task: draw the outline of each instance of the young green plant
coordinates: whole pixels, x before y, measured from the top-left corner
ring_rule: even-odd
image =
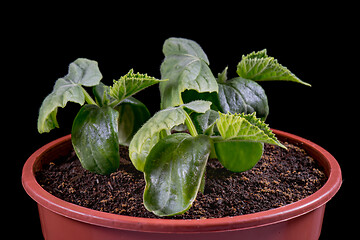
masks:
[[[268,56],[265,50],[244,56],[238,65],[237,70],[239,77],[227,80],[227,68],[215,79],[209,67],[209,61],[206,55],[198,44],[191,40],[180,38],[171,38],[165,41],[163,48],[165,58],[161,66],[162,77],[170,80],[160,83],[161,103],[162,110],[158,112],[143,125],[134,136],[129,146],[130,159],[138,170],[144,172],[146,183],[144,194],[144,204],[147,209],[159,216],[170,216],[184,213],[190,208],[197,195],[205,187],[205,173],[206,165],[210,155],[217,158],[226,169],[235,172],[241,172],[252,168],[262,156],[264,143],[277,145],[285,148],[276,138],[268,126],[264,123],[269,111],[267,98],[264,89],[254,81],[266,81],[270,80],[291,81],[309,85],[299,79],[286,68],[281,65],[273,58]],[[171,133],[180,126],[185,126],[189,133]]]
[[[191,101],[201,99],[213,102],[211,109],[225,113],[243,113],[247,114],[256,112],[258,117],[265,120],[269,112],[268,100],[264,90],[257,82],[260,81],[290,81],[300,83],[307,86],[311,84],[304,82],[297,77],[275,59],[267,55],[266,49],[257,52],[253,52],[247,55],[243,55],[241,60],[237,66],[237,71],[238,77],[227,79],[227,68],[215,78],[210,69],[208,57],[199,45],[195,42],[191,40],[182,38],[168,38],[163,45],[163,51],[165,58],[161,66],[161,75],[163,79],[169,79],[169,81],[160,83],[161,103],[162,108],[177,106]]]
[[[202,133],[198,133],[194,123],[190,116],[193,113],[205,113],[210,110],[211,101],[196,100],[186,104],[162,110],[149,119],[135,135],[129,146],[130,157],[134,165],[139,171],[143,171],[145,175],[146,185],[144,193],[144,204],[147,209],[160,216],[165,216],[181,214],[189,209],[204,181],[206,165],[210,154],[214,152],[224,167],[231,171],[238,172],[245,171],[253,167],[263,154],[263,143],[273,144],[284,147],[276,138],[267,125],[256,117],[255,113],[247,115],[243,114],[225,114],[218,112],[216,120]],[[190,134],[184,133],[178,133],[170,134],[171,129],[180,124],[186,124],[187,128],[191,129]],[[215,134],[210,128],[217,128],[219,135]]]
[[[47,132],[59,126],[56,118],[58,107],[64,108],[68,102],[74,102],[83,106],[78,113],[73,122],[72,131],[72,143],[75,151],[83,167],[88,170],[100,174],[109,174],[117,170],[120,162],[119,149],[119,144],[125,145],[129,145],[130,141],[135,133],[146,120],[150,118],[150,114],[145,105],[131,96],[145,88],[161,81],[145,74],[134,73],[132,69],[118,80],[114,80],[114,84],[110,87],[100,82],[102,78],[97,62],[82,58],[80,58],[69,65],[69,71],[66,76],[57,80],[53,90],[44,100],[39,112],[38,123],[38,129],[39,133]],[[95,101],[89,94],[84,87],[92,87],[95,98]]]
[[[227,80],[227,68],[215,78],[209,67],[209,60],[200,46],[194,41],[181,38],[170,38],[164,42],[163,50],[165,57],[161,67],[162,80],[130,71],[111,86],[107,86],[100,82],[102,78],[97,62],[86,59],[78,59],[69,65],[69,73],[56,81],[53,91],[45,98],[39,112],[38,129],[40,133],[47,132],[59,126],[56,118],[58,107],[64,108],[69,101],[83,105],[74,120],[72,128],[72,142],[74,149],[85,169],[101,174],[109,174],[119,168],[119,144],[128,145],[130,158],[135,168],[144,173],[146,184],[144,192],[144,204],[147,209],[160,216],[168,216],[182,214],[190,208],[199,191],[203,191],[205,186],[205,173],[207,162],[210,156],[217,158],[226,169],[235,172],[241,172],[252,168],[261,159],[264,143],[283,146],[264,122],[269,112],[268,102],[264,89],[255,81],[267,81],[271,80],[288,81],[309,85],[298,78],[285,67],[281,65],[264,50],[243,56],[237,67],[238,77]],[[159,82],[162,109],[151,118],[146,106],[131,96],[141,90]],[[92,86],[94,100],[84,88]],[[183,129],[181,133],[173,130]]]

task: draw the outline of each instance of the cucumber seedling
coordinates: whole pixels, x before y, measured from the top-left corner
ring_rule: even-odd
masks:
[[[39,112],[38,129],[40,133],[47,132],[59,126],[56,118],[58,107],[64,108],[69,101],[83,105],[73,121],[71,140],[75,151],[83,167],[88,170],[100,174],[110,174],[120,167],[119,144],[129,146],[129,157],[135,168],[144,173],[146,184],[143,197],[145,208],[159,216],[170,216],[184,213],[190,208],[199,191],[204,191],[206,176],[206,166],[209,158],[217,158],[228,171],[241,172],[251,169],[260,159],[263,153],[265,143],[284,147],[265,122],[269,112],[267,96],[257,81],[292,81],[309,86],[280,64],[264,50],[244,55],[237,66],[238,77],[227,79],[227,68],[216,78],[210,69],[208,58],[200,46],[194,41],[182,38],[169,38],[164,42],[163,51],[165,58],[161,65],[161,80],[131,70],[110,86],[101,83],[102,76],[99,70],[97,62],[86,59],[78,59],[69,65],[69,73],[56,81],[53,91],[45,98]],[[151,117],[145,105],[131,96],[147,87],[159,83],[161,109]],[[86,91],[85,87],[92,87],[94,98]]]

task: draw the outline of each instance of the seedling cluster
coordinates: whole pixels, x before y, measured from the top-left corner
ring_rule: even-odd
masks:
[[[102,77],[97,62],[86,59],[78,59],[69,65],[69,71],[66,76],[57,80],[53,90],[44,100],[39,112],[38,129],[40,133],[47,132],[59,126],[56,117],[58,107],[64,108],[69,101],[82,105],[73,123],[71,140],[75,151],[83,167],[88,170],[100,174],[110,174],[120,167],[119,145],[129,146],[129,156],[135,168],[144,173],[146,184],[144,192],[144,206],[158,216],[170,216],[184,213],[190,208],[199,191],[204,191],[207,161],[210,157],[217,158],[226,169],[235,172],[250,170],[262,156],[264,143],[273,144],[285,148],[278,140],[264,121],[269,113],[268,101],[264,89],[256,82],[274,80],[295,82],[307,85],[272,57],[268,56],[266,50],[243,55],[237,67],[238,78],[227,79],[227,67],[216,79],[209,67],[209,60],[200,46],[194,41],[181,38],[169,38],[164,42],[163,51],[165,58],[161,66],[161,80],[131,70],[110,86],[101,83]],[[145,105],[132,96],[138,92],[158,82],[161,96],[161,110],[151,116]],[[94,98],[84,88],[91,86]]]

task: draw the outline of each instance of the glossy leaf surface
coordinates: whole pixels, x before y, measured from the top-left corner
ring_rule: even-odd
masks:
[[[223,142],[215,142],[214,144],[216,155],[218,159],[224,167],[231,171],[236,172],[241,172],[246,171],[250,169],[255,166],[255,165],[260,159],[263,153],[263,144],[258,142],[229,141]]]
[[[150,117],[150,113],[147,108],[143,103],[136,99],[132,97],[128,97],[128,98],[122,101],[123,102],[114,108],[119,112],[119,123],[118,127],[119,135],[119,144],[128,146],[134,135],[140,128]]]
[[[86,105],[81,108],[74,121],[72,128],[72,134],[71,138],[74,149],[83,167],[88,170],[100,174],[109,174],[117,170],[120,160],[119,151],[118,128],[118,123],[119,113],[115,110],[108,106],[101,107],[101,108],[95,105]]]
[[[144,193],[144,204],[147,209],[159,216],[169,216],[183,213],[190,208],[198,193],[205,170],[208,157],[211,150],[211,141],[209,137],[202,135],[195,137],[183,133],[179,133],[168,136],[157,143],[151,151],[146,162],[145,169],[145,175],[146,185]]]
[[[187,114],[183,108],[187,108],[193,111],[202,112],[207,111],[210,107],[211,102],[201,101],[195,101],[190,103],[182,105],[178,107],[170,108],[165,109],[158,112],[151,118],[137,131],[129,145],[129,154],[130,158],[136,169],[140,171],[144,171],[144,167],[146,159],[149,153],[152,148],[163,136],[164,131],[166,136],[173,127],[185,123],[187,118]]]
[[[254,81],[239,77],[229,80],[222,82],[224,83],[219,83],[219,92],[218,94],[221,108],[224,113],[230,112],[231,113],[242,113],[247,114],[251,113],[256,112],[257,116],[265,120],[269,112],[269,109],[267,97],[262,87]]]

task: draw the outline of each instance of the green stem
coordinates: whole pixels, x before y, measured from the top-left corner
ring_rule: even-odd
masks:
[[[83,92],[85,96],[85,101],[89,104],[97,105],[97,104],[93,99],[83,87],[81,87]]]
[[[197,130],[196,129],[190,117],[186,112],[185,110],[184,110],[186,118],[185,123],[186,124],[191,135],[194,137],[198,136]]]
[[[116,100],[112,102],[109,106],[113,108],[114,108],[118,105],[124,100],[122,99],[120,100]]]

